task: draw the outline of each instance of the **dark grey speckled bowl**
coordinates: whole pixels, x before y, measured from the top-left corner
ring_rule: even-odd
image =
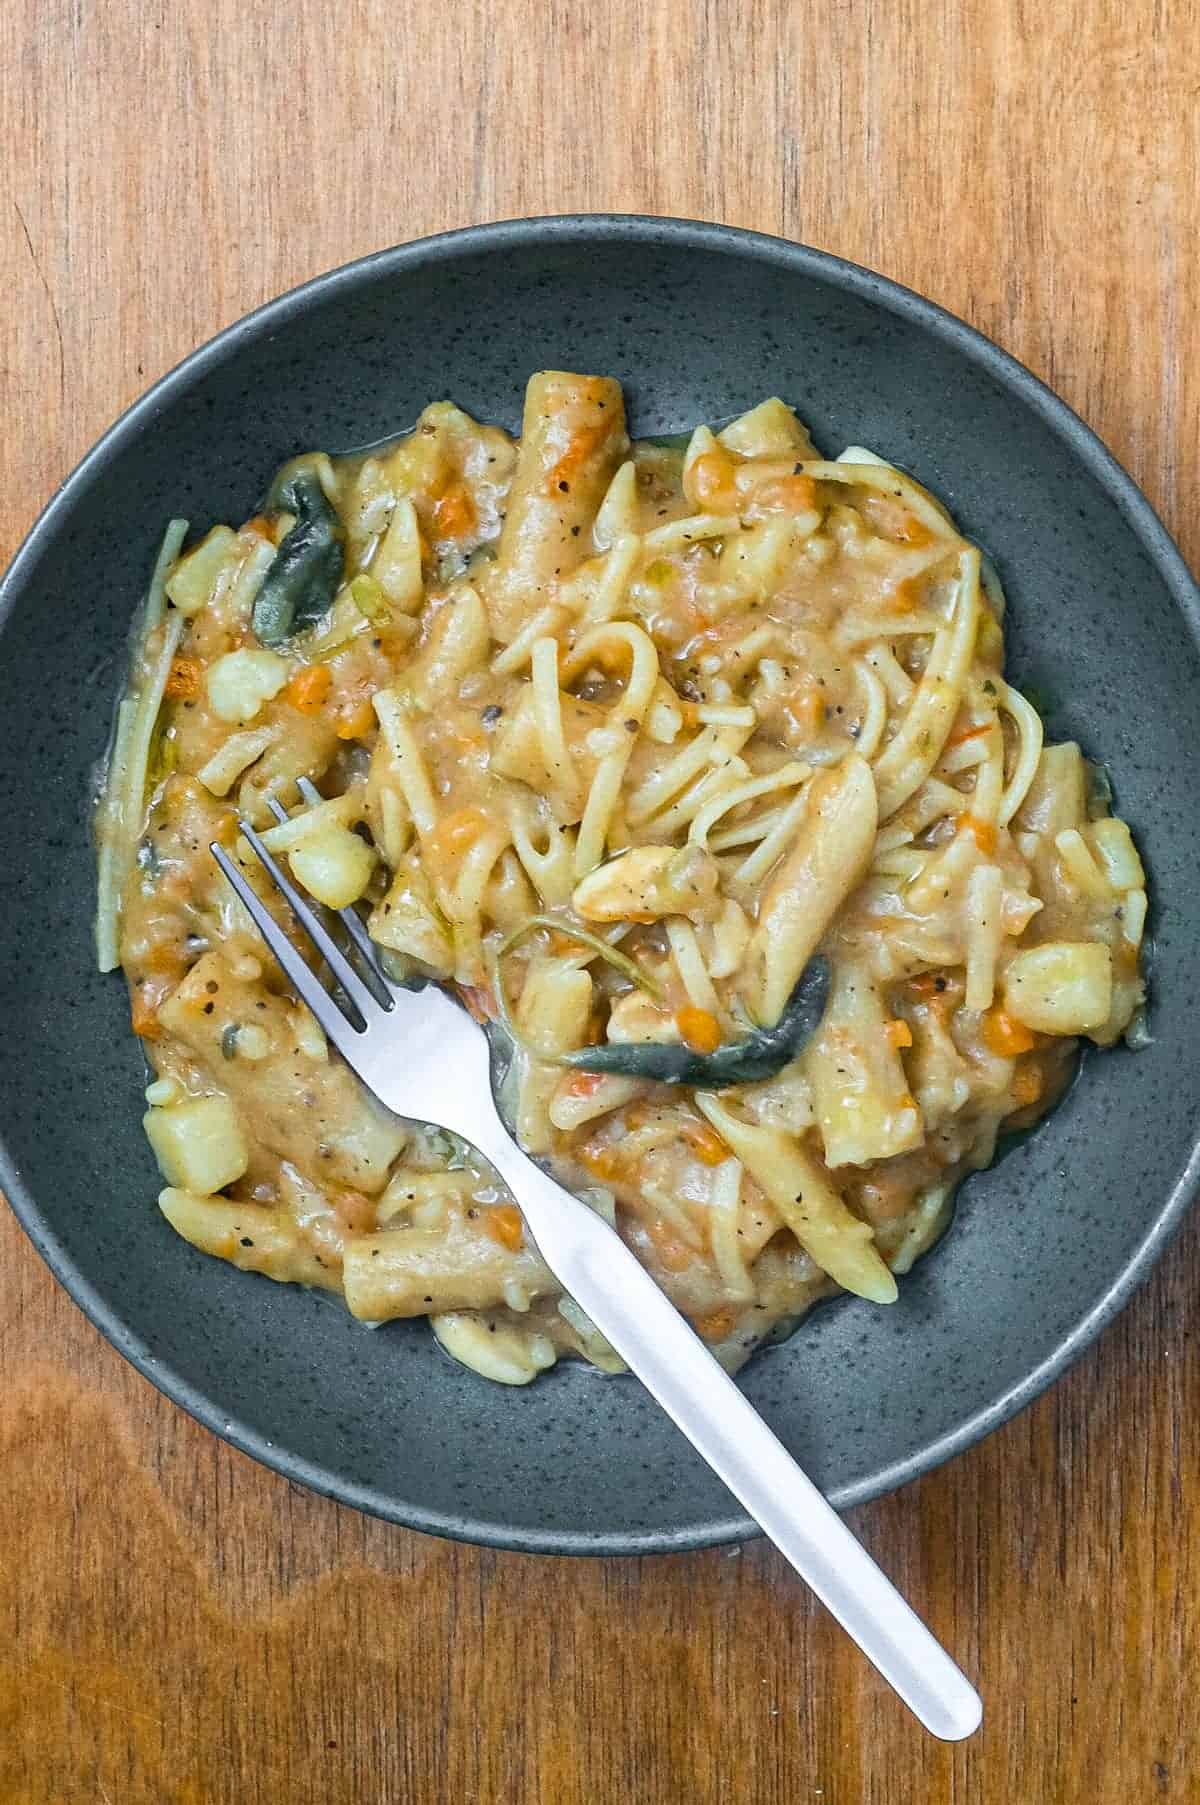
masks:
[[[652,434],[726,416],[772,392],[792,400],[826,449],[861,440],[915,472],[996,558],[1011,597],[1010,657],[1017,679],[1054,699],[1050,727],[1105,761],[1150,867],[1155,895],[1154,1046],[1090,1059],[1067,1102],[1037,1134],[965,1188],[954,1227],[885,1311],[847,1300],[821,1308],[785,1347],[762,1356],[743,1376],[753,1401],[840,1507],[917,1476],[1001,1422],[1048,1384],[1120,1308],[1178,1224],[1196,1176],[1200,1067],[1193,1054],[1200,944],[1190,907],[1200,826],[1200,595],[1150,506],[1091,433],[1023,368],[958,321],[880,277],[804,248],[727,229],[662,220],[586,216],[489,226],[394,249],[323,277],[253,314],[192,356],[125,414],[51,501],[0,590],[1,1185],[48,1264],[115,1347],[185,1410],[259,1460],[339,1500],[420,1529],[530,1550],[628,1553],[683,1548],[745,1537],[753,1526],[635,1383],[565,1364],[525,1391],[492,1387],[447,1360],[423,1323],[367,1333],[327,1300],[239,1273],[183,1245],[153,1207],[159,1181],[140,1128],[142,1069],[120,979],[93,971],[89,775],[104,746],[127,630],[166,518],[182,512],[196,525],[246,516],[278,463],[303,447],[352,448],[401,429],[429,399],[450,395],[474,414],[517,428],[526,375],[543,365],[609,372],[624,381],[636,429]]]

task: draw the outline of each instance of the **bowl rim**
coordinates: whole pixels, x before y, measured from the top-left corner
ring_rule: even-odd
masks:
[[[952,347],[1028,407],[1067,446],[1109,496],[1147,555],[1200,646],[1200,589],[1169,532],[1135,481],[1080,416],[1015,357],[949,311],[899,283],[840,256],[777,236],[683,217],[614,213],[575,213],[514,218],[441,232],[387,248],[323,272],[233,322],[181,360],[129,405],[58,486],[25,537],[0,582],[0,635],[50,539],[106,466],[164,408],[233,352],[286,326],[316,300],[325,303],[379,280],[458,258],[528,246],[624,242],[754,259],[872,302]],[[517,1552],[625,1556],[690,1550],[742,1541],[761,1533],[756,1522],[734,1508],[724,1518],[673,1530],[634,1531],[513,1529],[468,1514],[415,1507],[268,1442],[261,1432],[232,1417],[150,1348],[111,1308],[59,1241],[23,1180],[0,1132],[0,1188],[36,1250],[78,1306],[113,1347],[174,1404],[239,1451],[321,1495],[409,1529]],[[1032,1371],[952,1429],[864,1479],[829,1493],[839,1511],[866,1502],[930,1472],[1002,1425],[1032,1401],[1089,1347],[1143,1283],[1178,1231],[1200,1176],[1200,1139],[1129,1259],[1098,1300]]]

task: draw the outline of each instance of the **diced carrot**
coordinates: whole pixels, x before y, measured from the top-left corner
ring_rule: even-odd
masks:
[[[1002,1057],[1013,1057],[1031,1050],[1036,1044],[1035,1036],[1026,1026],[1008,1014],[1001,1006],[996,1005],[982,1017],[982,1031],[984,1040],[990,1050]]]
[[[619,1161],[611,1147],[603,1146],[585,1145],[579,1152],[580,1161],[593,1175],[605,1181],[615,1178],[619,1172]]]
[[[957,825],[960,832],[970,832],[973,836],[979,851],[988,856],[995,853],[997,842],[997,831],[995,825],[967,812],[958,817]]]
[[[584,1044],[591,1046],[598,1046],[606,1040],[607,1021],[607,1013],[603,1010],[598,1008],[591,1010],[584,1031]]]
[[[733,463],[723,452],[709,451],[697,458],[690,469],[690,482],[697,499],[704,506],[723,512],[726,507],[736,507],[738,499],[733,484]]]
[[[817,487],[814,478],[794,474],[760,483],[753,491],[751,499],[756,512],[774,512],[805,513],[811,511],[817,504]]]
[[[177,656],[172,662],[163,694],[169,698],[194,698],[199,690],[203,667],[199,660],[183,656]]]
[[[933,538],[932,530],[915,515],[907,514],[897,530],[897,536],[905,543],[917,547],[929,544]]]
[[[564,487],[569,490],[570,485],[587,459],[605,440],[609,432],[608,422],[600,422],[595,425],[579,428],[572,436],[566,448],[547,475],[545,485],[548,492],[564,492]]]
[[[327,664],[312,664],[301,668],[291,677],[284,690],[285,700],[303,714],[315,714],[326,700],[332,687],[332,673]]]
[[[565,1085],[565,1094],[580,1100],[593,1097],[604,1081],[604,1075],[596,1072],[578,1071],[572,1073]]]
[[[1044,1081],[1040,1066],[1035,1062],[1025,1062],[1015,1071],[1012,1083],[1012,1095],[1014,1103],[1017,1107],[1027,1107],[1038,1101],[1044,1090]]]
[[[344,741],[364,738],[371,730],[375,724],[375,716],[370,699],[364,698],[340,714],[335,727],[336,736]]]
[[[990,731],[994,723],[993,719],[980,723],[968,726],[951,734],[947,742],[947,747],[954,747],[986,734]]]
[[[518,1252],[524,1243],[523,1222],[519,1210],[513,1205],[504,1204],[490,1207],[483,1213],[482,1222],[484,1230],[492,1239],[512,1252]]]
[[[427,846],[437,856],[461,857],[489,826],[488,816],[480,808],[464,807],[444,817],[428,837]]]
[[[470,492],[460,480],[450,484],[434,506],[433,518],[437,536],[441,539],[458,539],[466,536],[475,528],[477,521],[476,511]]]
[[[932,1016],[944,1026],[961,1002],[961,986],[943,972],[926,972],[908,979],[908,989],[915,1002],[922,1004],[929,1010]]]
[[[814,683],[807,683],[792,693],[785,704],[785,710],[801,731],[814,732],[823,725],[826,705],[822,688]]]
[[[704,1121],[687,1119],[681,1124],[680,1131],[681,1137],[704,1164],[711,1166],[721,1165],[732,1156],[728,1146],[712,1126]]]
[[[727,1338],[733,1331],[736,1325],[736,1315],[732,1308],[725,1306],[693,1318],[693,1325],[698,1335],[707,1342],[719,1342]]]
[[[912,576],[907,576],[894,583],[886,596],[887,604],[892,611],[899,613],[911,612],[916,608],[921,598],[919,579]]]
[[[133,991],[131,998],[131,1021],[134,1034],[145,1039],[156,1039],[161,1032],[156,1005],[140,986]]]
[[[900,1018],[895,1018],[886,1023],[885,1032],[889,1045],[896,1049],[910,1048],[913,1044],[913,1037],[911,1028],[907,1022]]]
[[[720,1045],[723,1037],[719,1022],[710,1012],[690,1005],[679,1010],[675,1017],[675,1024],[683,1041],[692,1051],[702,1054],[713,1053]]]

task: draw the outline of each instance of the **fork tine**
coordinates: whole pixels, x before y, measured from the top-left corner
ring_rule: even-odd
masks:
[[[338,947],[307,900],[284,872],[248,821],[239,820],[240,830],[326,961],[338,982],[366,1023],[384,1012],[384,1007]]]
[[[306,963],[224,848],[214,841],[210,849],[224,875],[249,912],[261,934],[300,996],[316,1018],[327,1037],[351,1060],[360,1031],[351,1023]]]
[[[391,982],[381,965],[373,942],[353,905],[349,905],[334,911],[343,924],[368,970],[380,984],[383,995],[380,999],[384,1007],[391,1007],[387,1000],[391,993]],[[323,800],[313,784],[309,780],[302,778],[296,782],[305,803],[316,804]],[[266,803],[278,823],[282,825],[291,819],[286,808],[274,797],[268,797]]]
[[[357,950],[372,974],[380,983],[386,996],[391,994],[392,983],[383,969],[376,949],[361,919],[352,904],[337,911]],[[322,799],[320,793],[309,779],[303,777],[298,780],[298,788],[304,801],[311,805],[319,804]],[[286,812],[278,818],[287,819]]]

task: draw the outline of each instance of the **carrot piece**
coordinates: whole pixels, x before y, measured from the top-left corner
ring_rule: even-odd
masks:
[[[957,824],[959,832],[970,832],[973,836],[979,851],[988,856],[995,853],[997,842],[997,831],[994,825],[967,812],[958,817]]]
[[[886,598],[887,605],[896,613],[905,613],[913,611],[917,606],[920,599],[920,584],[918,579],[912,576],[908,576],[901,579],[892,586]]]
[[[1044,1086],[1043,1076],[1040,1067],[1034,1062],[1026,1062],[1019,1067],[1014,1074],[1012,1085],[1012,1093],[1014,1104],[1021,1108],[1027,1107],[1038,1101],[1043,1092]]]
[[[520,1251],[524,1236],[522,1216],[514,1205],[504,1204],[489,1207],[482,1217],[483,1230],[496,1242],[513,1252]]]
[[[718,1342],[727,1338],[733,1331],[736,1325],[736,1315],[731,1307],[725,1306],[693,1318],[693,1326],[702,1339],[709,1342]]]
[[[813,509],[817,502],[817,486],[814,478],[794,474],[762,482],[752,490],[751,499],[755,512],[789,512],[804,513]]]
[[[177,656],[172,662],[163,694],[169,698],[193,698],[198,694],[203,667],[199,660],[183,656]]]
[[[720,1045],[723,1037],[720,1025],[714,1016],[708,1011],[691,1006],[686,1006],[678,1011],[675,1017],[675,1024],[683,1041],[692,1051],[703,1054],[713,1053]]]
[[[826,707],[823,688],[814,682],[801,685],[787,700],[783,707],[798,729],[805,732],[815,732],[824,724]]]
[[[582,1164],[597,1177],[605,1181],[611,1180],[619,1175],[620,1163],[611,1147],[586,1145],[579,1150],[578,1156]]]
[[[731,1150],[717,1132],[707,1122],[686,1120],[680,1127],[681,1137],[704,1164],[716,1167],[732,1157]]]
[[[465,807],[451,813],[443,819],[428,837],[428,846],[435,856],[460,856],[473,844],[487,828],[489,824],[487,815],[477,807]]]
[[[477,519],[474,503],[469,491],[461,481],[450,484],[435,504],[433,511],[434,526],[440,539],[458,539],[464,537],[474,529]]]
[[[344,741],[363,738],[370,732],[375,723],[375,716],[370,700],[363,699],[340,716],[336,724],[335,731],[338,738]]]
[[[291,705],[304,714],[315,714],[326,700],[332,687],[332,673],[326,664],[314,664],[303,667],[294,674],[285,687],[283,696]]]
[[[137,988],[131,996],[131,1021],[134,1034],[143,1039],[153,1039],[158,1037],[161,1031],[158,1020],[157,1007],[141,988]]]
[[[696,459],[690,470],[691,485],[700,504],[723,512],[726,507],[737,508],[737,497],[733,485],[733,463],[727,456],[717,450],[704,453]]]
[[[566,1094],[577,1099],[591,1098],[604,1082],[604,1075],[600,1073],[581,1071],[577,1071],[570,1076],[565,1087]]]
[[[551,468],[545,480],[545,488],[550,493],[566,491],[586,460],[605,440],[609,432],[608,422],[601,422],[589,427],[582,427],[574,433],[562,455]]]
[[[1026,1026],[1008,1014],[1002,1007],[997,1005],[987,1012],[982,1019],[982,1030],[984,1041],[991,1051],[1002,1057],[1013,1057],[1031,1050],[1036,1044],[1036,1037]]]
[[[915,515],[907,514],[897,530],[897,535],[901,541],[915,547],[920,547],[929,544],[934,536],[932,530]]]
[[[896,1049],[910,1048],[913,1044],[913,1037],[911,1028],[907,1022],[900,1018],[895,1018],[886,1023],[885,1032],[889,1045]]]

